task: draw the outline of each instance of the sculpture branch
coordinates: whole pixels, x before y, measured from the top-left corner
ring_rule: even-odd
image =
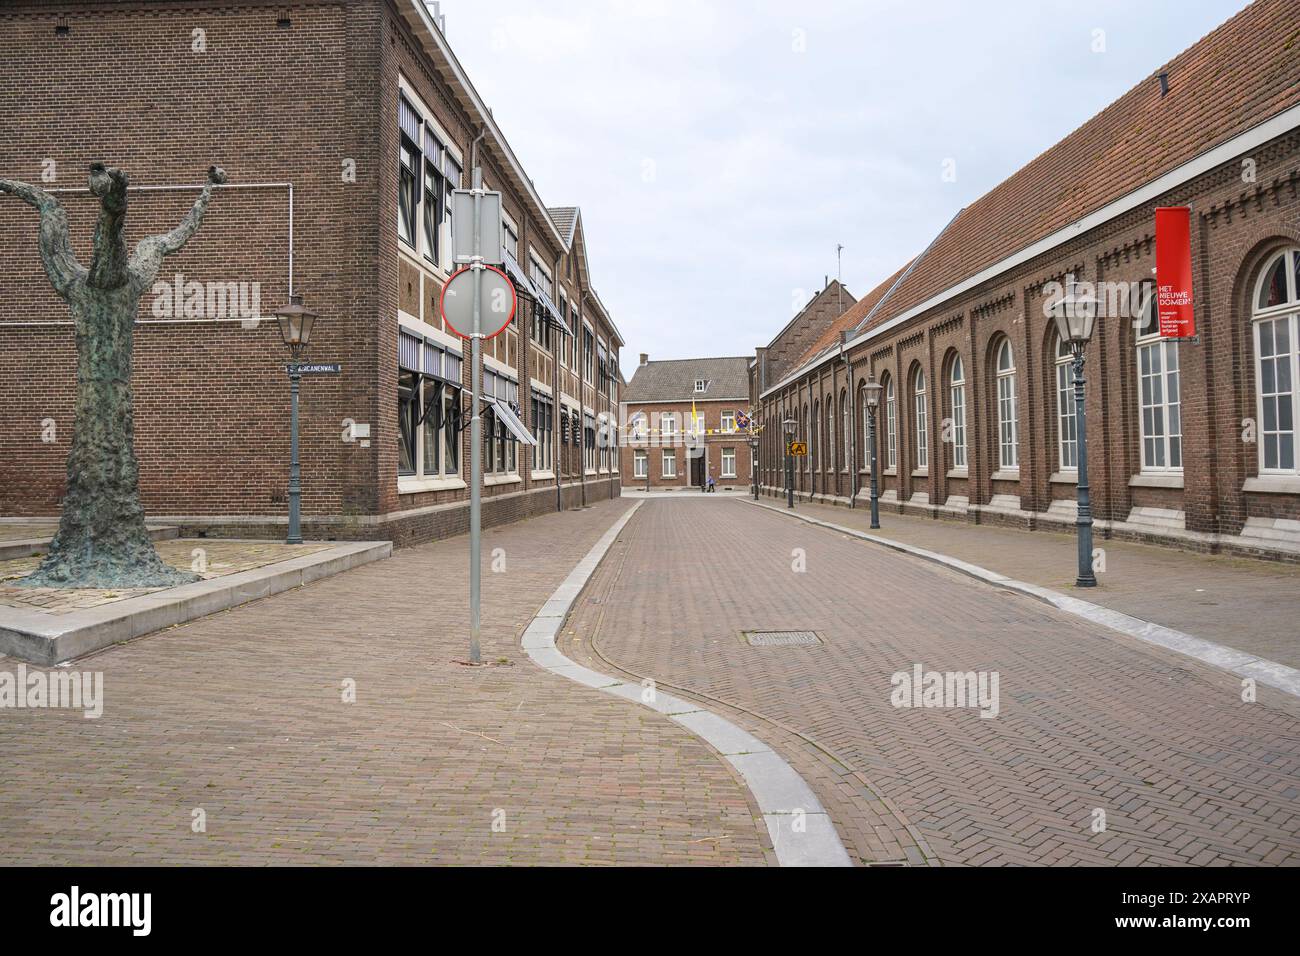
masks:
[[[163,257],[179,251],[200,227],[215,186],[226,182],[226,174],[220,167],[212,166],[208,172],[208,183],[204,186],[200,195],[180,224],[170,232],[144,238],[138,245],[130,261],[130,270],[134,284],[139,290],[151,286],[160,268]]]
[[[10,193],[40,212],[40,253],[47,276],[58,294],[67,301],[76,286],[86,280],[88,272],[77,260],[70,244],[68,222],[66,212],[58,201],[46,191],[22,182],[0,179],[0,192]]]
[[[94,288],[109,290],[123,287],[128,282],[127,261],[124,228],[127,206],[127,190],[129,182],[127,175],[119,169],[106,167],[103,163],[95,163],[90,166],[89,191],[100,199],[101,207],[95,231],[91,264],[89,270],[88,285]]]

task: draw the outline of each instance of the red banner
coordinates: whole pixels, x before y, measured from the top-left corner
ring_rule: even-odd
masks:
[[[1160,336],[1172,338],[1188,338],[1196,335],[1193,299],[1192,264],[1190,241],[1190,207],[1160,207],[1155,210],[1157,306]]]

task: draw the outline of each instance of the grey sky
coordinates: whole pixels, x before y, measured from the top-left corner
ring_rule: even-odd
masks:
[[[1241,0],[1050,2],[895,2],[631,0],[444,0],[449,40],[548,204],[582,206],[594,283],[627,340],[622,366],[629,376],[642,350],[657,358],[748,353],[768,340],[836,268],[835,245],[844,243],[843,279],[859,297],[918,252],[953,215],[1244,6]],[[955,182],[942,178],[946,159],[955,161]]]

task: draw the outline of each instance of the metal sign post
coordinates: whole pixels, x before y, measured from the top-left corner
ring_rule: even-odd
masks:
[[[459,234],[455,238],[455,261],[465,266],[447,281],[440,303],[443,319],[452,331],[471,342],[470,400],[471,406],[470,499],[470,663],[481,664],[481,537],[482,421],[480,409],[482,386],[482,341],[504,331],[514,314],[517,302],[514,289],[503,273],[492,267],[503,262],[501,242],[501,193],[483,190],[481,169],[475,167],[472,172],[473,189],[453,191],[453,221],[472,222],[472,244]],[[489,311],[504,319],[485,332],[482,312],[485,298],[489,301]],[[470,303],[468,317],[462,303],[467,297]]]

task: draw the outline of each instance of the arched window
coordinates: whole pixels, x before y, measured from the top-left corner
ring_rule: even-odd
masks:
[[[1260,474],[1298,475],[1296,448],[1296,421],[1300,414],[1296,382],[1300,372],[1300,350],[1298,320],[1300,310],[1300,249],[1290,248],[1275,255],[1264,268],[1255,291],[1252,320],[1255,361],[1257,419]]]
[[[893,470],[897,467],[896,444],[896,422],[897,418],[895,388],[891,377],[887,377],[885,381],[885,425],[887,469]]]
[[[849,415],[847,395],[847,389],[842,389],[840,397],[841,437],[842,443],[841,470],[848,473],[853,454],[851,450],[852,438],[851,430],[852,424]]]
[[[954,356],[950,369],[950,397],[952,428],[951,436],[953,444],[952,461],[954,468],[967,468],[965,388],[964,366],[960,356]]]
[[[858,397],[858,406],[861,410],[863,425],[862,433],[863,437],[862,447],[863,459],[863,468],[870,473],[871,465],[871,446],[870,410],[867,403],[865,383],[859,388]]]
[[[827,397],[825,410],[826,438],[824,452],[823,470],[828,471],[833,471],[835,467],[835,451],[836,447],[835,434],[835,425],[833,399],[833,395]]]
[[[924,370],[918,368],[915,376],[913,393],[914,397],[915,441],[915,465],[917,469],[928,469],[927,413],[926,380]]]
[[[1016,369],[1009,340],[1003,339],[997,351],[996,375],[999,455],[999,468],[1003,470],[1018,470],[1018,414],[1016,392]]]
[[[1154,283],[1143,283],[1140,321],[1137,337],[1138,388],[1141,443],[1141,471],[1146,472],[1182,472],[1181,439],[1181,406],[1178,344],[1160,338]]]
[[[1077,448],[1077,423],[1075,418],[1073,359],[1068,343],[1057,336],[1055,348],[1055,367],[1057,422],[1058,465],[1060,471],[1074,471],[1078,469]]]
[[[820,401],[814,401],[812,407],[812,416],[809,421],[808,437],[810,444],[809,453],[810,469],[815,470],[820,468],[821,443],[819,439],[820,426]]]

